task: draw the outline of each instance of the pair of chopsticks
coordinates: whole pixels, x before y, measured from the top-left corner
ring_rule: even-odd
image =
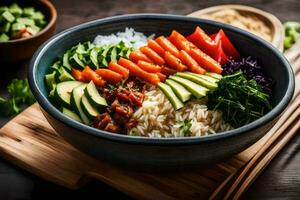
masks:
[[[278,121],[268,133],[270,136],[266,142],[263,146],[249,162],[243,169],[237,178],[227,192],[224,198],[226,200],[235,200],[239,199],[242,195],[254,181],[270,162],[290,140],[297,132],[300,128],[300,65],[300,40],[295,45],[284,53],[284,54],[290,63],[294,71],[296,84],[295,91],[292,102],[291,102]]]

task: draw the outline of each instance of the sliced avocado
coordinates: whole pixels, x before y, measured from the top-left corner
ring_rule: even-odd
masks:
[[[72,108],[70,101],[71,95],[72,90],[76,87],[82,84],[81,82],[77,81],[65,81],[67,82],[62,82],[57,84],[54,94],[54,97],[59,104],[63,107]]]
[[[45,79],[48,89],[51,91],[56,83],[55,76],[56,78],[56,73],[58,72],[54,71],[52,73],[45,75]]]
[[[180,101],[180,100],[175,94],[169,85],[165,84],[160,82],[158,85],[159,89],[165,94],[171,103],[174,109],[177,110],[183,107],[184,105],[182,101]]]
[[[93,82],[94,81],[90,81],[90,82],[87,86],[85,90],[85,94],[91,104],[95,107],[100,109],[107,106],[107,102],[106,102],[105,98],[102,97],[99,93],[96,87]]]
[[[70,118],[82,123],[82,121],[78,115],[74,112],[64,107],[62,107],[62,113],[69,117],[70,117]]]
[[[184,102],[188,101],[191,97],[192,94],[186,89],[183,86],[176,82],[172,80],[168,79],[167,78],[166,82],[172,89],[181,101]]]
[[[222,75],[215,73],[210,72],[206,72],[205,75],[209,76],[216,79],[221,80],[222,79]]]
[[[195,76],[195,74],[192,74],[183,72],[179,72],[174,75],[177,76],[178,76],[189,80],[194,82],[207,88],[213,90],[217,88],[219,86],[216,83],[210,82],[205,79],[201,78],[203,77]]]
[[[59,79],[61,82],[68,81],[75,81],[74,77],[68,72],[66,70],[64,67],[60,67],[58,71],[59,71]]]
[[[91,105],[88,99],[84,94],[81,98],[81,103],[80,101],[82,109],[86,115],[90,120],[94,120],[95,118],[99,113],[97,109]]]
[[[72,90],[71,99],[71,104],[73,108],[77,113],[80,117],[84,124],[90,124],[90,121],[82,109],[80,101],[81,101],[81,98],[84,94],[84,89],[86,88],[87,84],[83,84],[77,87]]]
[[[182,85],[188,90],[197,98],[201,98],[205,96],[209,90],[209,89],[191,81],[187,79],[171,75],[169,78],[181,84]]]

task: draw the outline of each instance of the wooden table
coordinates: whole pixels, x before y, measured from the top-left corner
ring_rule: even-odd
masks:
[[[58,10],[59,17],[58,22],[57,32],[78,24],[84,22],[104,17],[123,14],[149,12],[175,14],[186,14],[199,9],[219,4],[234,3],[241,3],[257,7],[275,14],[281,21],[292,20],[300,21],[300,0],[278,0],[270,1],[260,0],[254,1],[250,0],[230,1],[231,2],[222,0],[216,1],[209,0],[203,1],[188,0],[184,1],[176,0],[156,0],[158,1],[142,0],[137,1],[131,0],[119,0],[115,1],[107,0],[53,0]],[[11,165],[4,160],[0,158],[0,199],[45,199],[70,198],[98,199],[108,195],[111,199],[130,199],[127,196],[99,182],[93,182],[81,189],[76,191],[65,189],[42,180],[35,176],[26,172],[21,169]],[[248,191],[244,194],[243,199],[298,199],[300,196],[300,154],[297,154],[300,149],[300,130],[299,133],[271,163]],[[1,66],[2,69],[9,69],[0,73],[0,94],[5,95],[5,88],[10,79],[14,77],[25,78],[27,71],[27,62],[22,64],[13,66]],[[0,127],[9,120],[10,119],[0,119]]]

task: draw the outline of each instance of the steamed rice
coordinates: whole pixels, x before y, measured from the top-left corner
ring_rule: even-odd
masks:
[[[154,35],[152,35],[148,37],[143,34],[144,33],[134,31],[134,29],[132,28],[126,28],[124,32],[119,32],[115,34],[107,35],[100,35],[96,36],[93,43],[97,46],[99,46],[116,45],[120,43],[122,41],[124,42],[125,46],[130,47],[128,48],[138,49],[141,47],[146,45],[149,39],[154,37]]]
[[[193,100],[186,104],[182,109],[175,111],[166,96],[157,88],[151,88],[151,90],[145,93],[145,99],[141,108],[140,108],[134,113],[133,118],[138,121],[138,125],[127,132],[130,135],[138,136],[155,137],[174,137],[197,136],[203,136],[211,134],[215,134],[221,132],[232,129],[232,127],[223,120],[221,111],[208,110],[206,104],[208,99],[204,98],[199,100]],[[189,136],[182,130],[180,122],[184,121],[189,119],[191,122],[191,126],[189,130]]]

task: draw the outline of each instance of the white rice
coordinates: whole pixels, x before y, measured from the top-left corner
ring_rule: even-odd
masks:
[[[175,111],[166,96],[157,88],[151,88],[151,90],[145,93],[145,99],[141,108],[140,108],[134,113],[133,118],[138,121],[138,125],[127,132],[130,135],[150,137],[174,137],[197,136],[203,136],[220,132],[232,129],[232,127],[224,121],[222,117],[222,113],[218,111],[208,110],[206,104],[208,99],[193,100],[186,104],[183,108],[178,111]],[[180,122],[186,120],[191,120],[191,126],[189,130],[188,135],[182,130]]]
[[[126,28],[124,32],[119,32],[115,34],[107,35],[100,35],[96,36],[93,42],[96,46],[103,46],[112,45],[116,45],[122,41],[124,42],[127,47],[135,49],[139,49],[141,47],[146,45],[149,39],[154,37],[154,35],[152,35],[148,37],[143,34],[144,33],[134,31],[134,29],[132,28]]]

